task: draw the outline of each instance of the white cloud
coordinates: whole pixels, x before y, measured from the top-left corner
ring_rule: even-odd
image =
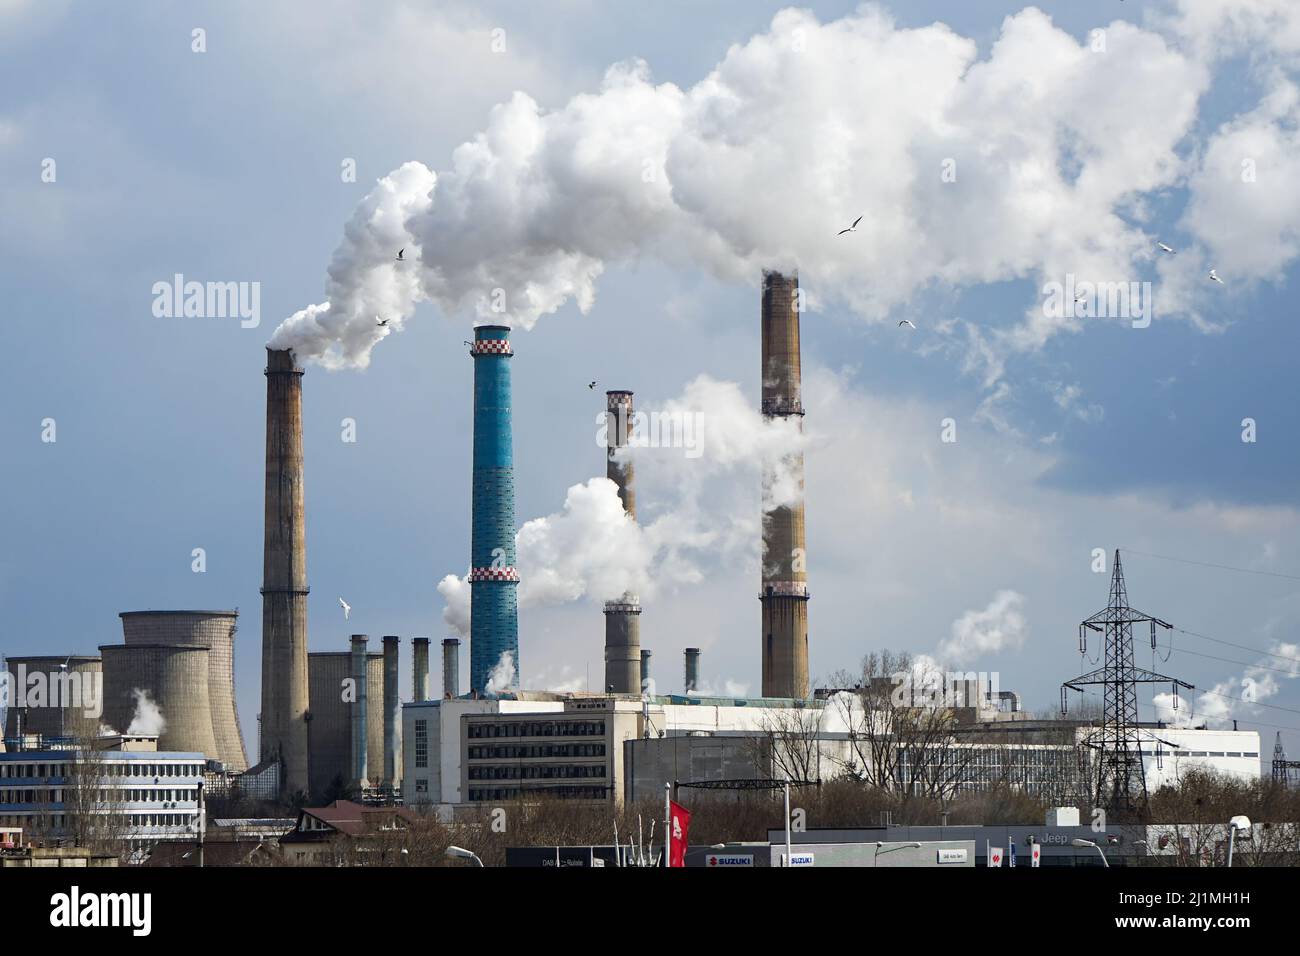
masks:
[[[951,636],[940,644],[936,654],[940,660],[957,664],[1004,651],[1015,650],[1022,646],[1027,637],[1028,627],[1024,613],[1025,597],[1011,589],[998,592],[984,609],[967,611],[952,624]]]

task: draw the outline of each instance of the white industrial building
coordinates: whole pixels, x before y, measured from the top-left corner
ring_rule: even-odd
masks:
[[[100,737],[97,750],[41,745],[40,749],[11,749],[0,754],[0,827],[21,828],[27,839],[48,842],[69,841],[86,822],[73,819],[81,815],[95,818],[94,830],[109,836],[126,851],[144,851],[161,841],[195,839],[202,825],[201,788],[207,758],[202,753],[158,752],[156,736],[121,736]]]
[[[665,781],[697,782],[738,777],[780,777],[792,761],[772,758],[793,726],[814,739],[809,775],[824,780],[840,776],[855,759],[854,736],[826,701],[572,694],[527,691],[499,699],[451,698],[403,705],[403,794],[406,805],[463,806],[541,796],[594,800],[637,800],[661,793]],[[1000,780],[1046,796],[1076,768],[1080,747],[1091,728],[1071,722],[1032,719],[1025,714],[978,708],[948,748],[961,768],[955,791],[976,791]],[[1258,733],[1150,726],[1143,731],[1148,790],[1176,781],[1191,769],[1204,769],[1251,781],[1261,776]],[[909,769],[906,759],[899,761],[899,782],[905,786]],[[1040,742],[1050,734],[1056,742]]]

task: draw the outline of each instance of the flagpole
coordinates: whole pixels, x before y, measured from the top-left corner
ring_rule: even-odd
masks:
[[[786,866],[792,866],[791,824],[789,790],[789,781],[787,780],[784,785],[785,820],[786,838]]]
[[[666,869],[670,864],[671,841],[672,836],[670,800],[671,788],[671,784],[665,781],[665,824],[664,865]]]

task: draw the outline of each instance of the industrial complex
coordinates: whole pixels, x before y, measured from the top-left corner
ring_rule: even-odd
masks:
[[[668,790],[819,786],[836,778],[873,780],[897,792],[953,796],[1008,787],[1045,801],[1134,811],[1150,792],[1197,769],[1243,782],[1260,779],[1260,739],[1255,731],[1138,723],[1130,692],[1133,682],[1174,679],[1132,669],[1132,624],[1159,620],[1131,611],[1117,553],[1109,606],[1084,625],[1106,635],[1106,711],[1102,720],[1026,714],[1018,695],[980,674],[944,675],[938,703],[902,707],[940,715],[925,749],[881,716],[896,685],[917,675],[884,675],[855,688],[811,687],[802,453],[773,464],[764,478],[758,657],[763,693],[753,698],[703,696],[701,649],[681,647],[681,687],[651,678],[652,649],[642,646],[640,595],[627,591],[604,599],[604,671],[601,691],[561,692],[521,687],[517,675],[528,644],[519,634],[511,409],[511,328],[480,324],[468,349],[473,360],[473,454],[468,687],[460,687],[460,637],[442,640],[440,693],[431,692],[429,637],[410,639],[411,692],[403,695],[400,678],[401,636],[351,635],[349,646],[308,638],[302,370],[290,350],[267,350],[261,685],[261,712],[243,727],[235,710],[235,610],[122,611],[123,642],[99,646],[99,656],[9,656],[11,687],[47,684],[59,692],[10,703],[0,764],[0,828],[51,842],[78,841],[91,821],[116,821],[115,841],[137,863],[161,845],[200,840],[209,827],[204,800],[243,799],[281,807],[315,807],[251,827],[260,834],[233,857],[264,859],[266,833],[280,833],[285,863],[337,861],[338,846],[376,828],[402,829],[425,816],[450,823],[499,803],[559,800],[616,808],[656,800]],[[880,834],[824,833],[800,836],[801,849],[839,865],[972,865],[985,857],[980,828],[920,830],[885,825]],[[798,275],[764,272],[761,292],[762,416],[802,422]],[[606,468],[629,522],[637,519],[631,389],[606,391]],[[796,865],[774,837],[765,851],[692,852],[686,865]],[[766,494],[777,472],[794,478],[795,494],[779,500]],[[1077,691],[1093,674],[1065,684]],[[96,694],[102,713],[85,706]]]

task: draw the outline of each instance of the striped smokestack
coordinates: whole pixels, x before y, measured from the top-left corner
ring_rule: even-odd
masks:
[[[287,796],[308,790],[308,703],[307,606],[301,401],[302,369],[296,366],[291,351],[267,349],[267,404],[263,596],[260,761],[279,761],[282,769],[281,786]]]
[[[412,642],[413,650],[413,687],[412,700],[417,703],[428,700],[429,688],[429,646],[430,642],[428,638],[414,638]]]
[[[801,493],[797,503],[772,507],[767,500],[773,477],[770,467],[764,477],[762,601],[762,692],[764,697],[807,698],[808,686],[807,604],[809,598],[805,568],[805,524],[803,499],[803,459],[801,451],[780,465],[796,476]],[[765,418],[794,418],[797,423],[802,419],[798,276],[764,271],[761,313],[762,362],[762,412]]]
[[[605,602],[605,691],[609,693],[638,694],[641,688],[639,617],[641,610],[638,595],[625,592],[619,599]],[[633,465],[625,450],[632,431],[633,397],[632,391],[615,390],[607,392],[607,477],[616,484],[619,496],[629,520],[636,521],[636,508]]]
[[[517,592],[519,577],[515,567],[515,528],[511,417],[511,390],[509,326],[478,325],[471,353],[474,359],[474,407],[471,565],[469,575],[471,587],[470,690],[482,694],[488,685],[489,675],[507,653],[517,675],[520,668],[517,619]]]

